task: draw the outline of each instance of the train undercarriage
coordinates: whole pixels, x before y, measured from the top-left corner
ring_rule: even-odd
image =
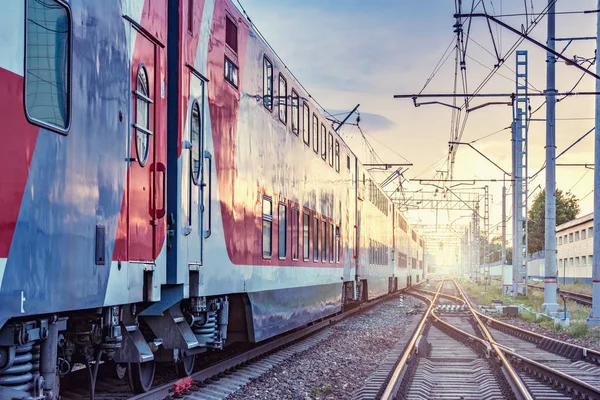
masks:
[[[108,363],[108,368],[116,377],[127,380],[133,393],[142,393],[151,389],[157,363],[172,363],[179,377],[186,377],[192,373],[197,355],[209,351],[222,350],[229,342],[252,341],[250,322],[251,312],[247,295],[241,294],[213,297],[194,297],[177,301],[177,291],[163,290],[163,300],[156,303],[139,303],[107,307],[36,318],[10,320],[0,331],[0,398],[38,400],[53,400],[58,398],[61,379],[77,369],[86,368],[90,393],[94,393],[100,365]],[[368,300],[368,286],[366,278],[355,283],[351,281],[343,283],[341,300],[344,307],[359,304]],[[398,278],[389,278],[388,293],[398,291]]]

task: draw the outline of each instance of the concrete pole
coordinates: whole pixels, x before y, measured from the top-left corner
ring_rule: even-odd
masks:
[[[592,277],[592,309],[588,323],[591,326],[600,325],[600,96],[596,94],[595,111],[595,159],[594,182],[594,217],[593,254]],[[600,12],[597,16],[597,38],[596,61],[596,73],[600,72],[600,66],[598,60],[598,49],[600,46]],[[596,92],[600,91],[600,80],[596,80]],[[600,7],[600,0],[598,0],[598,7]]]
[[[501,258],[501,267],[502,279],[501,283],[504,292],[505,275],[504,277],[505,271],[504,265],[506,264],[506,188],[503,184],[502,191],[502,235]]]
[[[545,244],[544,248],[545,260],[545,278],[543,310],[548,313],[558,312],[558,306],[556,299],[557,282],[556,257],[556,201],[555,162],[555,117],[556,99],[555,76],[556,57],[552,53],[547,53],[547,77],[546,100],[546,173]],[[550,49],[555,50],[555,0],[548,0],[547,29],[547,45]]]

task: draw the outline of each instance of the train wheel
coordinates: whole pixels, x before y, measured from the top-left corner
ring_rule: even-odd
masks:
[[[155,371],[155,367],[156,365],[154,361],[149,361],[142,363],[129,363],[127,366],[127,372],[129,379],[129,383],[132,391],[137,394],[147,392],[151,387],[153,382]]]
[[[195,363],[195,355],[189,355],[184,357],[183,356],[182,360],[176,363],[176,370],[178,377],[183,378],[188,376],[192,373]]]

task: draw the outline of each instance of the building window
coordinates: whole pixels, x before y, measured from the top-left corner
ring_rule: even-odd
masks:
[[[593,266],[593,256],[591,255],[588,256],[588,262],[589,260],[588,264],[591,266]]]
[[[350,155],[347,155],[347,169],[350,170],[351,168],[351,160]]]
[[[271,258],[272,254],[272,201],[269,197],[264,197],[262,203],[262,221],[263,219],[262,228],[262,240],[263,258]]]
[[[238,42],[237,27],[233,21],[228,17],[226,15],[226,43],[233,52],[237,54],[238,46]]]
[[[571,258],[573,257],[569,258],[569,266],[573,266],[573,258]]]
[[[579,231],[577,231],[573,234],[575,234],[575,241],[579,241]]]
[[[318,137],[319,131],[319,122],[316,114],[314,112],[313,115],[313,148],[314,152],[318,154],[319,150],[319,141]]]
[[[299,212],[298,208],[294,207],[292,209],[292,221],[291,225],[292,233],[291,231],[292,248],[291,250],[292,260],[296,261],[298,260],[299,242]]]
[[[278,254],[280,259],[285,259],[287,256],[287,206],[283,203],[279,203],[279,207],[278,214],[279,212],[278,231]]]
[[[279,110],[279,118],[282,123],[287,124],[287,82],[283,75],[279,73],[279,91],[278,96],[279,102],[278,100]]]
[[[570,233],[569,236],[569,243],[572,243],[573,241],[573,233]]]
[[[271,111],[273,110],[273,67],[271,62],[265,56],[263,64],[263,103],[266,108]]]
[[[325,125],[322,122],[321,127],[321,155],[322,159],[326,161],[327,159],[327,134]]]
[[[291,120],[292,127],[292,131],[297,137],[299,134],[299,122],[300,124],[299,115],[299,98],[298,93],[293,90],[292,88],[291,101],[291,114],[292,122]]]
[[[149,138],[152,133],[150,129],[150,105],[152,102],[148,77],[145,66],[140,64],[137,75],[135,95],[136,95],[136,109],[135,122],[134,126],[136,130],[136,149],[138,161],[141,166],[145,166],[149,152]]]
[[[579,257],[575,257],[575,266],[579,266]]]
[[[237,90],[238,86],[238,68],[229,58],[225,57],[224,68],[224,76],[227,82],[228,82],[233,85]]]
[[[330,263],[333,263],[335,258],[335,252],[334,254],[335,244],[335,239],[334,235],[335,235],[332,222],[331,224],[330,222],[329,227],[330,238],[329,243],[329,259]]]
[[[336,257],[336,263],[339,263],[340,261],[341,247],[341,243],[340,230],[339,226],[340,225],[336,226],[335,234],[336,242],[336,254],[335,259]]]
[[[319,223],[318,218],[316,215],[313,220],[313,260],[317,262],[319,261]]]
[[[339,142],[336,138],[335,145],[335,168],[338,173],[340,170],[340,147]]]
[[[581,261],[582,265],[586,265],[586,258],[587,258],[586,256],[582,256],[581,259]]]
[[[25,108],[27,116],[35,123],[64,134],[68,129],[70,118],[70,73],[71,55],[70,46],[71,26],[69,9],[60,2],[53,0],[26,1],[27,7],[25,65]]]
[[[588,238],[593,238],[593,227],[589,227],[591,228],[588,228]]]
[[[308,261],[310,256],[310,216],[308,213],[304,213],[303,216],[303,259],[304,261]]]
[[[334,156],[333,152],[334,148],[333,136],[331,132],[329,132],[328,135],[328,155],[327,155],[329,162],[330,166],[333,167],[334,165]]]
[[[192,108],[191,125],[191,130],[190,134],[192,147],[191,152],[191,168],[192,180],[195,185],[199,184],[200,165],[201,159],[200,155],[201,151],[201,131],[202,127],[201,120],[201,113],[198,101],[194,101]]]
[[[584,229],[582,230],[581,231],[581,240],[585,240],[586,238],[586,230]]]
[[[560,259],[558,261],[558,266],[561,267],[563,266],[563,262],[562,261],[564,260]]]
[[[310,146],[310,110],[308,105],[305,101],[303,104],[303,139],[304,143],[308,146]]]
[[[324,220],[322,220],[322,236],[321,257],[321,261],[326,263],[327,259],[327,222]]]
[[[557,244],[562,245],[562,237],[563,236],[559,237],[559,243]]]

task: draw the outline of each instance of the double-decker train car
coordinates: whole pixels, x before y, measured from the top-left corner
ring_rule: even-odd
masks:
[[[238,341],[259,342],[336,313],[349,304],[370,300],[416,282],[423,273],[423,243],[329,122],[324,113],[251,24],[229,0],[70,0],[26,0],[7,4],[0,16],[0,95],[2,122],[0,217],[0,398],[59,399],[61,379],[79,363],[96,370],[101,361],[114,364],[116,374],[127,377],[134,393],[151,388],[156,362],[173,363],[180,376],[190,375],[196,357]]]

